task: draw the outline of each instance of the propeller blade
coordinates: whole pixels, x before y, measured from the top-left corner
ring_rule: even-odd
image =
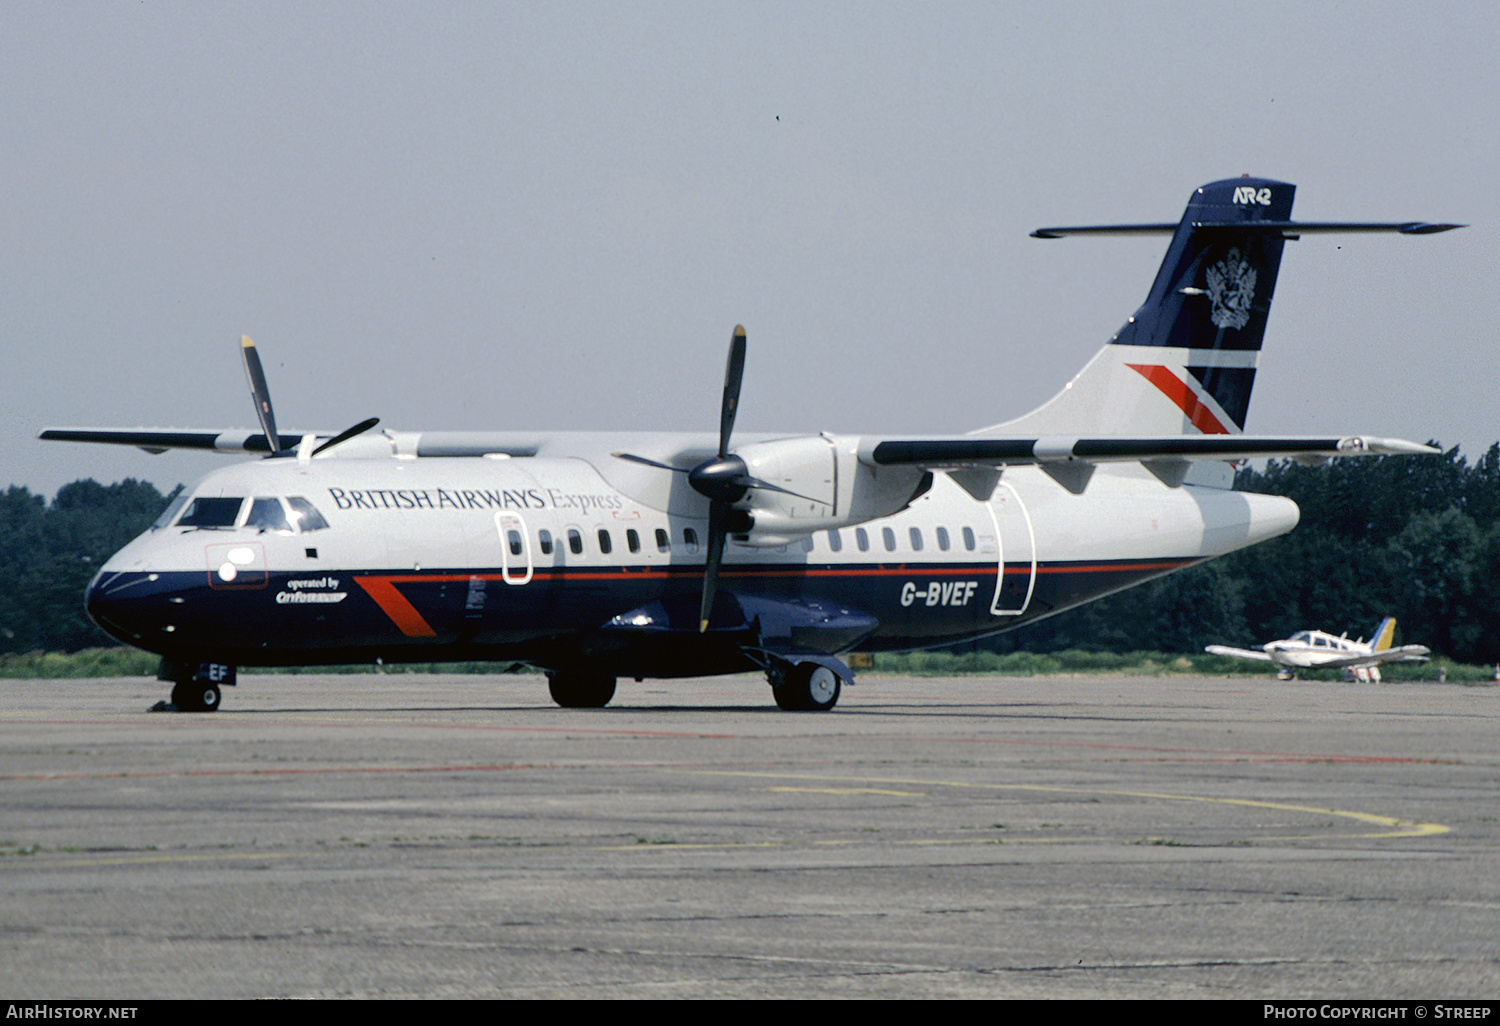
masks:
[[[762,489],[781,493],[813,503],[827,505],[826,500],[804,495],[783,487],[773,484],[762,479],[752,477],[747,474],[743,479],[746,489]]]
[[[247,336],[242,336],[242,354],[257,414],[268,443],[271,455],[278,455],[281,451],[268,389],[258,354],[253,341]]]
[[[379,419],[373,417],[356,424],[335,436],[323,442],[313,449],[311,455],[316,456],[324,451],[367,431],[379,423]]]
[[[722,461],[728,454],[728,445],[737,411],[746,354],[746,333],[742,325],[737,325],[734,330],[727,361],[725,382],[721,407],[721,418],[718,455]]]
[[[729,455],[729,443],[737,410],[746,355],[746,333],[742,325],[737,325],[733,333],[727,363],[721,410],[718,457],[701,462],[689,472],[689,484],[710,500],[709,528],[700,616],[700,634],[707,631],[712,611],[720,568],[734,502],[745,495],[750,480],[745,463],[740,457]]]
[[[682,473],[690,473],[690,468],[677,467],[631,453],[616,452],[611,454],[616,458],[641,464],[659,469]]]
[[[711,503],[703,591],[700,609],[700,634],[707,631],[712,612],[718,578],[727,532],[727,519],[730,508],[728,503],[716,501]]]

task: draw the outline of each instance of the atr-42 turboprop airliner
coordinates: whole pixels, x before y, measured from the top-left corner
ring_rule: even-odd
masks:
[[[997,633],[1292,530],[1299,514],[1289,499],[1231,491],[1232,460],[1436,452],[1426,446],[1388,438],[1247,436],[1242,431],[1285,240],[1334,232],[1435,233],[1457,225],[1291,222],[1294,185],[1245,177],[1196,189],[1179,223],[1042,229],[1035,236],[1153,234],[1171,239],[1146,303],[1058,396],[1027,416],[955,438],[819,435],[732,437],[746,348],[743,328],[732,334],[718,435],[375,432],[373,419],[337,434],[278,434],[258,355],[247,338],[241,346],[262,431],[47,429],[42,438],[265,454],[265,458],[212,473],[176,499],[152,528],[109,560],[86,590],[87,611],[111,635],[157,654],[179,710],[214,710],[238,666],[507,659],[545,670],[554,700],[566,707],[601,707],[613,697],[616,678],[676,677],[763,670],[782,709],[829,710],[852,677],[845,654],[937,646]]]
[[[1380,682],[1379,666],[1384,663],[1403,662],[1426,662],[1431,651],[1424,645],[1393,646],[1396,620],[1387,616],[1377,625],[1368,642],[1311,630],[1297,632],[1289,638],[1266,643],[1259,649],[1245,649],[1219,645],[1206,646],[1208,653],[1276,664],[1278,675],[1290,680],[1298,669],[1345,669],[1360,681]]]

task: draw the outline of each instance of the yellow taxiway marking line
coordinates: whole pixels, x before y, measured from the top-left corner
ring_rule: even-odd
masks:
[[[866,794],[908,797],[926,797],[927,791],[902,791],[887,789],[848,787],[843,788],[829,787],[807,787],[774,786],[764,789],[770,792],[777,793],[813,793],[843,795]]]
[[[925,781],[895,778],[840,778],[851,784],[877,784],[928,787],[943,787],[1011,791],[1025,791],[1140,798],[1167,801],[1204,803],[1333,816],[1378,825],[1393,831],[1353,836],[1387,838],[1431,836],[1450,832],[1451,828],[1443,824],[1423,823],[1370,813],[1272,801],[1099,788],[1034,785],[977,783],[961,781]],[[754,771],[687,770],[698,774],[766,779],[813,779],[828,781],[828,777],[806,774]],[[828,793],[858,793],[837,789],[806,789]],[[862,793],[881,793],[876,790]]]

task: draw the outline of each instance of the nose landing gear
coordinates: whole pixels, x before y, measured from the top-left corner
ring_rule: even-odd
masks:
[[[217,684],[192,681],[175,683],[171,695],[171,702],[180,712],[211,712],[218,709],[221,701],[221,691]]]
[[[171,705],[178,712],[214,712],[221,704],[221,686],[233,686],[236,682],[236,666],[211,662],[195,663],[176,662],[163,659],[158,669],[157,679],[172,682]]]

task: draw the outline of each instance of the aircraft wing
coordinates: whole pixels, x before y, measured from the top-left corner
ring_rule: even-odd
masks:
[[[1430,653],[1430,648],[1420,645],[1407,645],[1374,652],[1372,656],[1365,658],[1368,663],[1426,662]]]
[[[1089,463],[1163,461],[1230,460],[1271,457],[1300,457],[1318,459],[1341,456],[1439,454],[1438,448],[1401,439],[1359,436],[1309,438],[1305,437],[1214,434],[1143,437],[1072,437],[1064,436],[1017,438],[993,437],[935,438],[876,441],[870,451],[871,461],[878,465],[918,465],[933,469],[1076,462]]]
[[[1193,462],[1283,457],[1316,462],[1339,456],[1438,454],[1439,449],[1401,439],[1361,436],[1330,438],[1214,434],[1137,437],[1078,437],[1074,436],[933,438],[868,441],[861,447],[860,458],[875,465],[906,465],[946,471],[977,498],[987,499],[986,489],[994,486],[998,467],[1034,464],[1073,493],[1083,493],[1097,463],[1139,462],[1171,488],[1182,484]]]
[[[1412,645],[1361,654],[1354,654],[1341,658],[1321,658],[1311,669],[1355,669],[1372,667],[1385,663],[1414,662],[1426,662],[1430,651],[1426,646]]]
[[[160,453],[173,449],[229,452],[270,453],[266,435],[258,430],[236,429],[106,428],[46,428],[38,437],[43,440],[84,442],[135,446],[151,453]],[[304,435],[277,433],[282,449],[295,449]],[[318,437],[332,437],[334,432],[316,433]]]
[[[1250,650],[1218,645],[1210,645],[1205,648],[1206,652],[1212,654],[1252,660],[1262,662],[1273,662],[1272,656],[1262,650]]]
[[[1307,437],[1214,434],[1131,437],[922,437],[861,439],[860,458],[870,466],[913,466],[931,470],[992,472],[1005,466],[1038,465],[1075,491],[1082,491],[1095,464],[1140,461],[1170,485],[1178,484],[1193,461],[1283,457],[1316,461],[1342,456],[1437,454],[1439,449],[1405,440],[1371,436]],[[260,454],[271,452],[265,433],[251,429],[208,429],[72,427],[44,429],[38,437],[43,440],[129,445],[157,454],[174,449]],[[477,456],[497,452],[533,456],[547,438],[510,432],[382,432],[384,441],[367,440],[352,452],[374,456],[377,449],[419,456]],[[304,434],[277,432],[282,451],[295,450]],[[334,432],[310,432],[319,441],[336,436]]]

